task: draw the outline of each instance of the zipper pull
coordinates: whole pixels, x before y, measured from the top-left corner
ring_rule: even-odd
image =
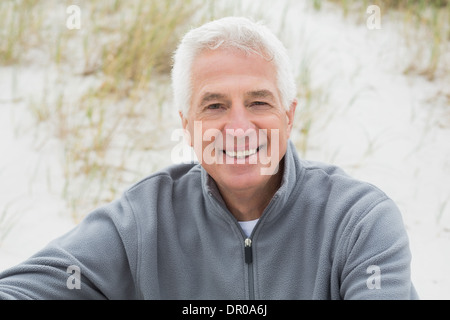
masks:
[[[244,242],[245,248],[244,246],[245,254],[245,262],[248,264],[252,263],[252,241],[250,238],[246,238]]]

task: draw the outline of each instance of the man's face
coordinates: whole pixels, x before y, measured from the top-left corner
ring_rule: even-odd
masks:
[[[192,92],[190,109],[187,115],[181,115],[183,127],[188,131],[197,157],[205,169],[222,190],[238,191],[265,185],[269,181],[272,174],[279,174],[277,166],[285,153],[292,125],[296,102],[291,105],[289,112],[282,106],[280,94],[277,88],[276,70],[272,63],[255,54],[246,55],[245,53],[234,50],[205,50],[194,61],[192,68]]]

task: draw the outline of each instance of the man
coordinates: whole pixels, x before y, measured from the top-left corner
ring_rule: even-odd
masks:
[[[418,299],[410,277],[411,258],[407,236],[398,208],[384,193],[372,185],[355,180],[336,167],[299,159],[293,145],[289,140],[296,108],[295,85],[285,48],[266,27],[243,18],[229,17],[208,23],[187,33],[174,55],[173,82],[175,102],[180,109],[181,123],[200,163],[173,165],[144,179],[127,190],[121,198],[92,212],[73,230],[57,239],[25,262],[0,274],[0,298],[23,299]]]

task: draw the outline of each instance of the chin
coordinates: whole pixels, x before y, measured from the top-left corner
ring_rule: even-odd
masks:
[[[261,174],[261,166],[257,165],[239,165],[233,164],[231,165],[220,165],[227,167],[218,168],[218,172],[212,176],[216,182],[223,186],[225,186],[229,189],[239,190],[240,189],[246,189],[263,185],[270,179],[270,176],[266,176]]]

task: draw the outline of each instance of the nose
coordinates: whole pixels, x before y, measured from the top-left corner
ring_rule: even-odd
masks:
[[[234,149],[236,146],[238,150],[241,149],[250,147],[251,148],[256,148],[257,146],[256,126],[253,121],[251,114],[247,109],[243,103],[236,103],[229,109],[224,128],[226,137],[226,143],[227,149]]]
[[[230,132],[235,132],[236,137],[243,134],[241,132],[245,132],[250,129],[256,129],[251,119],[251,116],[248,111],[244,104],[240,102],[241,103],[234,103],[229,110],[224,128],[226,130]]]

